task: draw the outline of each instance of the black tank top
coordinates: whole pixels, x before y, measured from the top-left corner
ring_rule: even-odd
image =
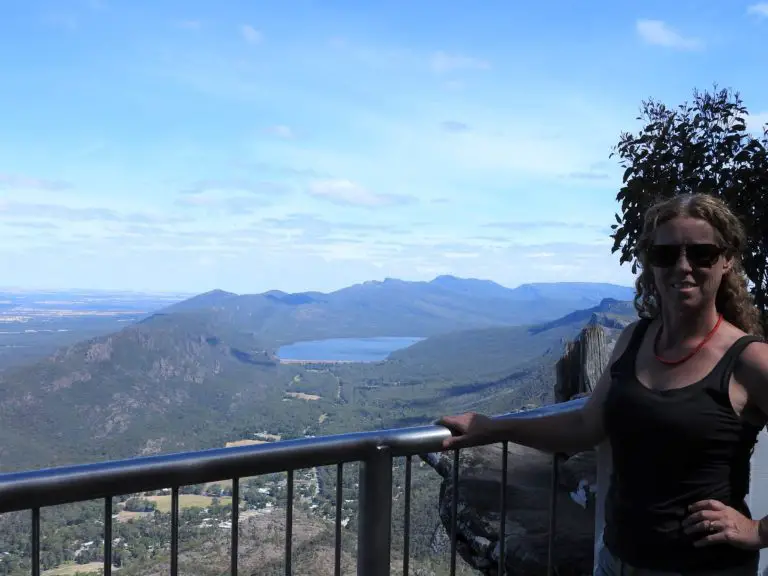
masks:
[[[604,425],[612,448],[613,472],[607,497],[604,542],[608,549],[621,560],[635,567],[665,571],[727,570],[732,568],[738,571],[753,566],[756,574],[759,553],[740,549],[728,544],[717,544],[699,548],[693,546],[696,537],[684,534],[681,525],[690,504],[703,499],[717,499],[751,517],[745,499],[749,489],[750,459],[760,428],[743,421],[733,410],[728,392],[730,379],[737,359],[747,345],[761,339],[747,335],[735,342],[711,372],[701,380],[687,387],[663,391],[649,390],[636,377],[635,360],[650,322],[642,319],[636,326],[626,351],[611,367],[612,382],[604,406]]]

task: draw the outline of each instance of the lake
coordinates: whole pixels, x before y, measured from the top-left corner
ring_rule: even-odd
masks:
[[[375,337],[371,338],[340,338],[298,342],[278,348],[277,355],[280,360],[295,361],[325,361],[348,362],[372,362],[383,361],[393,352],[407,347],[424,339],[419,337]]]

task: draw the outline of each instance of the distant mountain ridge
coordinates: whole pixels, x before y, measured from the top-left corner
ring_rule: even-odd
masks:
[[[581,301],[630,289],[611,285],[576,285],[569,299],[567,288],[543,285],[511,290],[492,283],[443,277],[430,283],[412,283],[394,280],[353,286],[336,293],[237,295],[219,290],[201,294],[109,335],[92,339],[61,350],[50,358],[0,373],[0,466],[3,470],[217,446],[260,429],[290,437],[310,433],[329,433],[428,421],[436,413],[482,405],[495,412],[546,399],[551,387],[552,365],[566,340],[573,338],[588,321],[627,323],[635,315],[630,303],[602,297],[589,307],[578,306]],[[280,364],[274,357],[275,344],[290,338],[311,339],[372,335],[425,335],[427,340],[394,354],[387,362],[314,368]],[[318,400],[295,400],[296,392]],[[551,319],[556,310],[564,313]]]
[[[531,329],[533,333],[546,331],[556,327],[576,323],[585,323],[599,324],[607,328],[616,329],[621,329],[625,327],[632,321],[637,318],[637,312],[632,301],[622,301],[611,298],[606,298],[597,306],[587,309],[575,311],[551,322],[541,324]]]
[[[392,278],[362,282],[327,293],[316,291],[289,293],[279,290],[273,290],[256,294],[239,294],[219,289],[215,289],[192,297],[169,306],[168,311],[219,306],[233,299],[248,296],[261,296],[278,301],[294,303],[306,303],[314,301],[324,301],[336,295],[375,290],[381,287],[409,287],[415,289],[430,287],[438,288],[451,292],[483,298],[492,297],[504,297],[517,300],[556,299],[571,300],[603,298],[610,298],[621,301],[630,299],[634,293],[633,287],[610,283],[580,282],[525,283],[513,288],[509,288],[490,280],[471,278],[463,278],[451,275],[441,275],[430,281],[409,281]]]
[[[535,324],[554,320],[575,310],[595,306],[605,299],[630,300],[635,292],[629,287],[604,283],[547,283],[526,284],[510,289],[492,281],[443,275],[428,282],[391,279],[365,282],[328,293],[308,292],[291,294],[280,291],[240,295],[220,290],[213,290],[165,308],[164,313],[197,311],[216,314],[226,322],[253,333],[274,347],[297,341],[344,337],[419,336],[424,337],[461,330],[494,326]]]

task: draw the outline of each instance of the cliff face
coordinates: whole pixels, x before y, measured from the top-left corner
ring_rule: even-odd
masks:
[[[552,474],[552,457],[539,451],[511,444],[508,451],[505,528],[505,564],[508,575],[542,576],[547,574],[550,497]],[[502,461],[502,445],[494,445],[461,450],[458,497],[457,552],[468,564],[488,576],[498,576]],[[594,452],[586,452],[561,462],[557,490],[557,505],[554,553],[554,567],[560,576],[577,576],[592,574],[593,556],[596,469]],[[446,534],[450,534],[451,506],[454,495],[452,483],[452,454],[427,454],[423,458],[442,478],[439,502],[440,515]]]
[[[451,531],[451,505],[456,496],[458,511],[457,551],[466,562],[488,576],[498,576],[501,512],[502,468],[502,444],[461,450],[458,492],[457,496],[452,481],[453,458],[451,453],[430,454],[422,457],[442,478],[439,502],[440,517],[447,534]],[[507,455],[507,471],[505,529],[505,573],[531,576],[546,575],[549,559],[550,510],[552,500],[553,456],[510,443]],[[555,573],[561,576],[590,575],[593,570],[597,481],[597,456],[594,450],[572,456],[559,463],[556,490],[556,508],[552,565]],[[612,346],[609,338],[612,328],[593,318],[573,342],[566,343],[563,356],[554,368],[557,375],[554,396],[560,402],[591,393],[608,363]]]

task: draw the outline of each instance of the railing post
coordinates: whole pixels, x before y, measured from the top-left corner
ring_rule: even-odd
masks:
[[[377,447],[373,454],[360,463],[358,517],[358,541],[357,572],[358,576],[390,576],[391,520],[392,512],[392,458],[390,449],[386,447]]]
[[[603,546],[603,536],[605,521],[605,501],[610,485],[612,469],[612,456],[610,443],[606,440],[596,447],[597,474],[596,483],[595,506],[595,527],[594,560],[596,566]]]
[[[555,568],[554,564],[555,560],[554,555],[555,542],[557,527],[557,511],[560,466],[561,454],[555,453],[552,457],[552,468],[549,517],[548,549],[547,570],[547,575],[552,576],[555,572]]]
[[[768,431],[764,428],[759,434],[757,444],[751,459],[751,471],[750,490],[748,496],[748,504],[752,512],[753,518],[761,518],[768,515]],[[763,549],[760,555],[759,574],[763,575],[768,574],[768,549]]]

